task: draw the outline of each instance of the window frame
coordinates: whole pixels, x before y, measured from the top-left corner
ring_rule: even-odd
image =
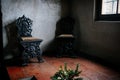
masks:
[[[95,0],[95,21],[120,21],[120,14],[106,14],[104,15],[100,12],[102,12],[102,0]]]

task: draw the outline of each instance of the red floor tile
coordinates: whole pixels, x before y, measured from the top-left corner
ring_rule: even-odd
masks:
[[[60,65],[64,66],[64,63],[67,63],[68,64],[68,68],[75,69],[76,65],[77,64],[79,63],[80,65],[79,70],[82,70],[82,74],[81,72],[80,77],[84,78],[86,80],[120,80],[120,73],[114,71],[107,67],[103,66],[102,65],[91,61],[83,58],[62,58],[48,57],[44,57],[45,61],[44,63],[37,63],[35,58],[34,60],[33,58],[34,63],[29,63],[28,66],[23,67],[7,66],[7,68],[9,75],[11,79],[12,80],[17,80],[21,78],[26,77],[33,76],[33,75],[39,80],[50,80],[50,77],[53,76],[54,73],[58,70]]]

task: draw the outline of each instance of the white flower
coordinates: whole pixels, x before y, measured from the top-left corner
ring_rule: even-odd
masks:
[[[68,72],[64,71],[64,74],[67,75],[67,73]]]
[[[61,77],[56,78],[59,80],[61,80]]]

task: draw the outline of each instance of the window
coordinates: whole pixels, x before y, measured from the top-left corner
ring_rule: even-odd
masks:
[[[96,7],[95,5],[96,9],[95,7],[96,11],[95,10],[96,13],[95,19],[97,20],[110,21],[120,21],[120,0],[96,0]]]

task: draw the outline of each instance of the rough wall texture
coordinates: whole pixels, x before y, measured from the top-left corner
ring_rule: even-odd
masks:
[[[54,39],[56,26],[56,21],[59,19],[60,15],[60,5],[59,3],[55,3],[50,1],[38,0],[1,0],[2,8],[2,13],[3,29],[3,45],[5,48],[8,42],[6,34],[5,26],[6,26],[11,23],[16,19],[19,17],[20,17],[24,14],[27,18],[28,17],[33,20],[33,23],[32,30],[33,28],[32,35],[35,37],[43,39],[43,41],[41,45],[42,50],[45,50],[49,43]]]
[[[77,43],[79,43],[79,45],[77,45],[78,50],[81,51],[82,51],[90,55],[93,55],[101,58],[110,62],[114,63],[118,65],[120,65],[120,34],[119,36],[120,32],[120,22],[101,22],[97,21],[99,22],[94,21],[94,1],[96,0],[74,0],[73,7],[73,13],[77,21],[75,32],[75,33],[77,36]]]

